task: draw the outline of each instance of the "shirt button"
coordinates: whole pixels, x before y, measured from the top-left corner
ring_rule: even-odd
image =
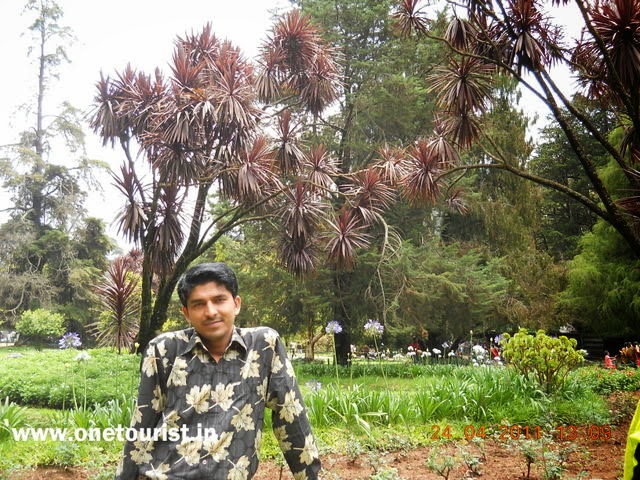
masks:
[[[202,463],[204,465],[208,464],[207,463],[207,460],[203,460]]]

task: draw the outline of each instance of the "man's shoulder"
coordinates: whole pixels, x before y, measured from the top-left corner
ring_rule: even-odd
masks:
[[[280,339],[279,333],[274,328],[263,326],[255,327],[238,328],[237,331],[245,343],[246,348],[263,348],[268,345],[273,349]]]
[[[270,327],[264,326],[259,326],[257,327],[240,327],[237,329],[240,335],[244,337],[253,337],[257,338],[274,337],[279,337],[278,332],[274,329]]]
[[[162,345],[167,348],[170,345],[178,345],[185,344],[189,342],[193,333],[193,328],[188,328],[182,330],[167,332],[160,334],[155,337],[150,341],[150,345],[157,346]]]

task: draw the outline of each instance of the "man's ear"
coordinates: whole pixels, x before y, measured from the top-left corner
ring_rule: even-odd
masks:
[[[187,322],[187,323],[191,324],[188,313],[188,310],[186,306],[182,306],[181,309],[181,311],[184,317]]]
[[[235,315],[238,315],[241,309],[241,300],[240,296],[236,296],[234,299],[235,305]]]

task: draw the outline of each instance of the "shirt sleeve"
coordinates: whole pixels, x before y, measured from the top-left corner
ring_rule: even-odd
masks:
[[[277,337],[272,364],[272,371],[269,381],[267,406],[272,409],[272,424],[274,433],[286,460],[296,480],[317,480],[321,466],[317,447],[293,368],[280,337]]]
[[[156,345],[152,342],[148,346],[142,359],[140,371],[140,380],[136,405],[132,417],[129,431],[121,459],[116,472],[115,480],[137,480],[139,476],[139,465],[146,463],[151,459],[153,447],[153,440],[144,441],[144,437],[149,435],[141,435],[141,440],[133,440],[134,432],[154,428],[158,425],[164,406],[164,401],[166,397],[166,383],[161,379],[166,378],[162,355]]]

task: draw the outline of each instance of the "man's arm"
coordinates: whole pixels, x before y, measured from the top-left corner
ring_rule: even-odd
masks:
[[[130,429],[127,438],[132,438],[134,432],[143,429],[153,429],[158,425],[164,406],[166,395],[166,382],[162,379],[166,379],[162,359],[157,346],[152,342],[148,346],[142,359],[140,374],[140,381],[136,406],[131,420]],[[144,437],[149,437],[146,433],[141,440],[127,440],[124,447],[122,457],[115,476],[115,480],[137,480],[139,473],[139,465],[150,461],[154,442],[144,441]]]
[[[285,458],[296,480],[317,480],[321,466],[316,443],[294,372],[281,339],[278,337],[275,345],[271,377],[269,382],[268,399],[267,406],[273,410],[272,419],[273,430],[283,452]]]

